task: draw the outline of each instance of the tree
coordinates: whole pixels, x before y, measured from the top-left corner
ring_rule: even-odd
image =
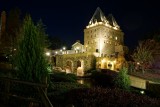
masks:
[[[48,74],[47,67],[47,62],[44,55],[45,41],[45,35],[46,35],[41,22],[36,25],[33,22],[30,16],[28,15],[27,15],[24,20],[24,22],[22,28],[20,32],[20,37],[21,37],[18,43],[18,47],[17,52],[15,58],[15,66],[17,69],[17,75],[19,79],[24,80],[36,82],[42,82],[42,79]]]
[[[149,39],[147,40],[146,40],[139,42],[139,45],[134,52],[132,56],[132,57],[134,60],[136,62],[140,65],[143,73],[144,73],[145,69],[147,66],[152,64],[153,60],[153,54],[155,50],[155,48],[157,44],[154,40]]]
[[[60,39],[61,38],[55,37],[50,36],[49,38],[50,44],[49,48],[54,50],[55,49],[59,49],[63,47],[64,46],[66,46],[65,42]]]
[[[120,88],[127,90],[131,89],[130,88],[130,80],[128,75],[127,74],[128,70],[127,72],[127,68],[123,67],[122,67],[119,72],[118,75],[115,80],[115,85]]]
[[[9,57],[10,62],[13,66],[12,62],[13,64],[13,57],[16,50],[17,41],[19,37],[20,28],[22,27],[22,20],[20,18],[20,13],[21,13],[19,9],[17,8],[11,10],[10,11],[7,18],[6,27],[6,37],[8,38],[7,40],[9,43],[9,50],[8,48],[9,52],[7,53],[6,53]]]

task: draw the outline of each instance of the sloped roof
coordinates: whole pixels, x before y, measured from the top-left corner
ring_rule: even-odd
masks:
[[[98,22],[103,22],[101,23],[106,24],[110,26],[115,27],[119,29],[120,28],[112,14],[110,14],[106,17],[102,11],[98,6],[90,21],[89,24],[90,25],[94,24]]]
[[[116,21],[112,14],[110,14],[107,16],[107,21],[108,19],[109,23],[111,26],[119,28],[119,26]]]
[[[73,47],[78,44],[79,45],[83,45],[79,42],[81,41],[77,41],[71,46]]]
[[[98,22],[102,22],[106,23],[107,20],[104,14],[100,8],[98,6],[97,8],[89,23],[90,24]]]

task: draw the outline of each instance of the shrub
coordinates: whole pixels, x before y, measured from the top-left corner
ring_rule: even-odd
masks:
[[[118,73],[110,70],[103,69],[100,71],[95,72],[97,71],[93,71],[91,77],[94,81],[96,86],[109,87],[114,87],[115,83],[114,85],[114,79],[116,78],[117,74]]]
[[[146,94],[150,96],[156,98],[154,97],[159,98],[160,98],[160,90],[159,92],[160,88],[160,84],[156,84],[147,82],[146,85]]]
[[[117,77],[116,77],[114,81],[115,81],[115,85],[120,88],[127,90],[131,89],[130,88],[130,80],[128,75],[127,74],[127,68],[124,67],[121,69],[120,70]]]
[[[77,78],[75,74],[67,74],[64,72],[54,72],[54,73],[50,75],[50,78],[52,82],[77,82]]]
[[[63,107],[67,105],[68,103],[68,99],[69,95],[67,93],[72,90],[75,89],[84,88],[88,86],[86,86],[81,84],[68,82],[55,82],[51,84],[51,85],[48,89],[48,96],[50,100],[54,106],[54,107],[57,106],[57,107],[61,106]]]
[[[126,91],[119,89],[113,89],[105,88],[107,89],[99,88],[94,88],[90,89],[79,89],[71,90],[70,95],[70,100],[74,107],[152,107],[160,106],[160,100],[154,99],[148,97],[143,95],[133,94],[127,91]]]

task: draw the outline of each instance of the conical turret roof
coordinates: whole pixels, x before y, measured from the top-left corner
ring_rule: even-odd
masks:
[[[110,14],[106,17],[102,11],[98,6],[90,21],[88,26],[86,27],[96,26],[98,23],[99,25],[99,21],[101,25],[102,24],[109,27],[116,29],[119,29],[120,31],[120,28],[112,14]]]
[[[108,21],[111,26],[118,28],[120,28],[112,14],[109,14],[107,18]]]
[[[97,8],[89,23],[90,24],[92,24],[98,22],[102,22],[106,23],[107,21],[107,20],[104,14],[100,8],[98,6]]]

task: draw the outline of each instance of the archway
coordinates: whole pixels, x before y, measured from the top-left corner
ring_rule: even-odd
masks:
[[[77,63],[77,76],[83,76],[84,74],[84,61],[82,60],[78,60]]]
[[[65,67],[66,73],[72,73],[73,69],[73,62],[69,60],[69,61],[66,62],[66,69]]]

